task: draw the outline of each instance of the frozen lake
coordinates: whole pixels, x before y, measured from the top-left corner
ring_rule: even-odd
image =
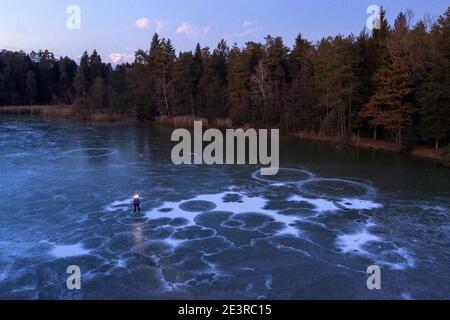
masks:
[[[151,126],[119,124],[91,124],[34,118],[1,118],[0,124],[0,299],[372,299],[450,299],[450,170],[424,161],[392,154],[343,148],[312,142],[283,140],[281,146],[282,169],[276,177],[262,177],[255,166],[176,166],[171,163],[170,129]],[[379,265],[382,271],[382,290],[368,291],[366,270],[369,265]],[[68,291],[66,268],[71,265],[79,265],[82,272],[82,290]],[[137,191],[142,195],[142,216],[132,214],[132,197]]]

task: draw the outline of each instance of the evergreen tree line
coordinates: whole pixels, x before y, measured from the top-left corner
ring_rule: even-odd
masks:
[[[73,82],[77,72],[77,64],[71,59],[67,57],[56,59],[53,53],[47,51],[31,52],[29,55],[21,51],[17,52],[2,50],[0,53],[0,106],[62,104],[72,104],[75,99],[75,90]]]
[[[300,132],[307,135],[330,136],[348,140],[353,135],[393,140],[401,147],[410,147],[417,142],[426,142],[438,148],[450,143],[450,8],[432,24],[422,20],[412,25],[410,12],[400,13],[393,25],[389,25],[382,10],[378,28],[370,32],[364,30],[358,35],[327,37],[314,44],[299,35],[292,48],[288,48],[280,37],[267,36],[264,43],[248,42],[244,47],[230,46],[222,39],[214,50],[197,45],[194,51],[181,52],[177,55],[171,41],[154,35],[148,50],[137,50],[134,63],[119,65],[115,68],[103,62],[95,50],[91,55],[84,53],[78,67],[68,58],[57,60],[47,51],[29,55],[4,51],[0,54],[0,105],[55,102],[74,103],[78,114],[110,113],[136,116],[139,120],[150,120],[162,115],[172,117],[188,115],[210,119],[231,119],[236,127],[244,125],[278,127],[287,133]]]

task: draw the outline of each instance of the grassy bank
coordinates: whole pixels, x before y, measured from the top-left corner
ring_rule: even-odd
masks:
[[[402,152],[402,149],[396,144],[392,142],[380,140],[375,140],[368,138],[358,138],[354,136],[350,144],[355,147],[363,148],[380,150],[392,152]],[[445,159],[441,154],[440,150],[436,150],[435,148],[424,146],[415,146],[412,150],[407,153],[412,156],[435,161],[450,166],[450,161]]]
[[[12,106],[0,107],[0,115],[37,115],[47,117],[69,118],[73,118],[74,116],[73,108],[70,106],[66,106],[57,105],[53,106]]]
[[[55,105],[53,106],[12,106],[0,107],[0,115],[13,115],[24,116],[28,115],[41,116],[51,118],[60,118],[81,120],[99,122],[137,122],[136,117],[127,115],[114,114],[108,113],[104,113],[78,114],[73,106],[61,105]]]
[[[175,117],[161,116],[156,118],[155,119],[155,123],[162,125],[167,126],[178,128],[193,128],[195,121],[201,121],[204,128],[209,128],[226,129],[233,128],[233,122],[229,119],[215,119],[211,121],[207,119],[193,116],[179,116]]]

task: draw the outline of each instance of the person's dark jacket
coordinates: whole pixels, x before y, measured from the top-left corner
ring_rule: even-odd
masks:
[[[141,203],[140,199],[139,198],[135,198],[137,199],[134,199],[134,204],[135,206],[139,206]]]

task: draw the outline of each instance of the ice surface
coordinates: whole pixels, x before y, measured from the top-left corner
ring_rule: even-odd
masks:
[[[304,164],[312,168],[282,168],[276,177],[261,177],[256,166],[174,166],[170,160],[170,136],[163,129],[144,126],[23,121],[5,122],[0,121],[0,268],[0,299],[68,298],[68,293],[60,287],[67,279],[65,272],[68,263],[80,265],[84,276],[82,293],[71,293],[69,298],[82,299],[141,298],[148,299],[215,299],[256,299],[260,297],[279,299],[324,298],[374,298],[373,293],[365,288],[364,275],[368,264],[378,264],[389,279],[395,278],[401,289],[386,286],[377,298],[448,298],[449,286],[441,280],[448,278],[449,198],[443,191],[450,188],[446,171],[421,170],[411,162],[411,175],[400,171],[401,177],[418,177],[404,183],[396,176],[386,176],[386,170],[370,162],[359,164],[355,159],[329,164],[329,151],[311,151]],[[133,213],[133,195],[138,190],[142,197],[142,213]],[[434,180],[427,188],[412,182]],[[298,158],[287,155],[289,163],[302,163]],[[442,191],[428,192],[435,185]],[[396,190],[390,190],[394,179]],[[315,161],[323,153],[323,161]]]

